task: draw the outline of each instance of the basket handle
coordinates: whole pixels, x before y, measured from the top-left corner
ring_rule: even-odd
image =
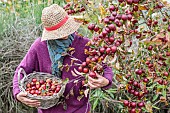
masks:
[[[24,75],[24,77],[27,77],[25,70],[22,68],[20,68],[18,72],[18,81],[19,85],[21,81],[20,79],[21,71]]]

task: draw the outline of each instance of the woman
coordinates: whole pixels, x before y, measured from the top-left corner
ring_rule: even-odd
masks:
[[[75,58],[79,59],[84,62],[87,56],[87,55],[84,54],[84,49],[88,47],[85,46],[89,40],[86,38],[81,37],[76,35],[75,31],[80,27],[81,23],[75,21],[73,17],[68,17],[66,12],[65,12],[63,8],[62,8],[56,4],[54,4],[50,6],[45,8],[42,12],[42,17],[41,17],[44,28],[43,34],[41,39],[39,38],[33,43],[26,55],[20,64],[17,68],[13,79],[13,93],[15,98],[19,101],[27,105],[32,107],[36,107],[40,106],[40,102],[36,100],[32,100],[27,98],[27,93],[21,92],[20,91],[18,85],[17,75],[20,68],[23,68],[26,72],[28,74],[34,72],[32,71],[51,73],[63,79],[68,78],[72,80],[77,78],[71,74],[71,69],[72,71],[75,67],[77,70],[77,66],[73,66],[68,70],[70,71],[65,71],[64,68],[61,72],[58,68],[58,62],[62,63],[63,65],[70,64],[72,58],[68,55],[66,56],[62,56],[62,53],[66,51],[69,48],[67,47],[71,47],[75,48],[75,52],[72,56]],[[82,84],[80,83],[73,88],[74,94],[74,95],[66,99],[65,97],[65,101],[67,106],[67,110],[64,109],[62,104],[57,105],[51,108],[45,110],[41,109],[38,109],[38,113],[85,113],[86,111],[90,112],[90,105],[88,101],[88,97],[84,97],[79,101],[78,102],[77,98],[80,94],[79,95],[79,90],[82,86]],[[112,69],[106,66],[103,66],[104,70],[104,74],[103,76],[97,75],[98,79],[89,78],[88,84],[91,89],[98,88],[102,88],[106,89],[110,87],[112,83],[112,75],[113,77]],[[71,88],[73,87],[74,83],[70,82],[72,83],[68,83],[65,90],[64,95],[65,96],[69,93]]]

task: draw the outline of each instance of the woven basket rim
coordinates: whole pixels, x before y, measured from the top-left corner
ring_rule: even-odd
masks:
[[[34,75],[40,76],[40,75],[44,76],[45,79],[45,77],[50,78],[54,78],[59,81],[62,81],[62,79],[57,77],[58,76],[55,76],[49,73],[41,72],[32,72],[34,73],[29,73],[26,77],[25,75],[23,79],[22,77],[20,88],[22,91],[26,92],[25,88],[24,87],[24,83],[26,80],[27,79],[30,77],[32,77]],[[64,91],[61,89],[65,89],[66,85],[67,84],[61,83],[60,86],[61,84],[61,88],[59,92],[51,96],[47,96],[33,95],[29,93],[26,95],[30,98],[42,100],[48,100],[54,98],[59,98],[59,93],[60,95],[61,91]],[[63,92],[62,93],[63,95]]]
[[[20,91],[26,92],[26,87],[27,89],[26,85],[27,83],[32,81],[33,78],[37,78],[37,80],[43,79],[44,80],[48,78],[52,79],[52,81],[60,81],[58,82],[61,86],[61,88],[59,92],[55,94],[54,94],[51,96],[44,96],[36,95],[36,96],[29,93],[27,95],[28,98],[33,99],[39,100],[41,103],[41,105],[37,108],[42,109],[46,109],[50,108],[59,103],[61,102],[59,100],[61,96],[63,96],[67,82],[62,82],[64,81],[60,78],[49,73],[41,72],[34,72],[30,73],[27,75],[23,68],[20,68],[18,72],[18,80]],[[20,77],[23,73],[24,76],[21,80]]]

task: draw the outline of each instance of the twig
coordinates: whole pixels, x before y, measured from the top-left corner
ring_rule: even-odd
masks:
[[[155,34],[155,35],[147,39],[144,39],[140,41],[143,42],[147,40],[149,40],[149,41],[153,39],[154,37],[158,35],[159,34]]]
[[[80,76],[76,78],[69,81],[68,83],[74,82],[75,80],[79,80],[84,79],[82,77],[84,76]],[[79,79],[80,78],[82,79]]]
[[[78,59],[70,54],[68,52],[67,55],[73,58],[77,59],[78,62],[79,60],[82,64],[82,61],[79,59]]]
[[[160,101],[159,99],[158,101],[153,104],[154,105],[158,104]]]
[[[88,99],[86,107],[86,109],[85,113],[89,112],[87,111],[88,109],[89,100],[90,99]],[[90,98],[91,89],[90,91],[89,89],[89,98]]]
[[[147,21],[142,11],[140,11],[142,15],[143,19],[144,18],[146,24],[147,22]],[[152,28],[147,25],[148,29],[150,29]]]
[[[109,100],[115,103],[123,103],[120,101],[111,99]],[[101,88],[101,90],[105,93],[111,98],[112,98],[108,92]]]

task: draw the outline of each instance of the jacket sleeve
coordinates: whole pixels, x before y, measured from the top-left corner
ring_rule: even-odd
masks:
[[[26,74],[28,74],[34,71],[35,70],[35,66],[36,66],[38,61],[37,56],[35,49],[35,45],[37,44],[33,43],[32,45],[23,59],[19,65],[16,69],[15,74],[14,72],[13,83],[13,95],[16,100],[16,96],[20,91],[18,81],[18,72],[20,68],[23,68],[25,70]],[[24,78],[23,77],[22,73],[20,76],[20,79]]]
[[[102,87],[102,89],[108,89],[112,86],[113,76],[114,75],[111,67],[110,67],[105,64],[103,64],[104,73],[103,76],[107,79],[109,80],[109,84],[106,86]]]

